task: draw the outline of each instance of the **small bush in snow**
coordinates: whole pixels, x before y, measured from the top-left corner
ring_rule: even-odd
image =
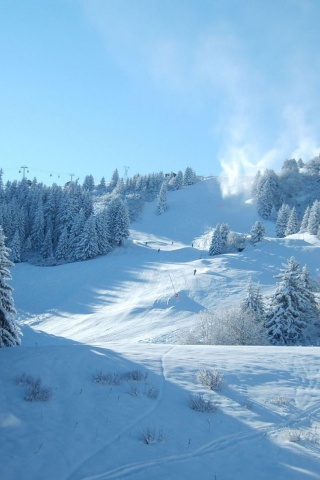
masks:
[[[224,383],[223,376],[219,371],[215,369],[212,370],[210,369],[205,368],[200,370],[197,373],[197,380],[203,385],[209,387],[209,389],[216,391],[218,391],[222,389]]]
[[[286,395],[281,395],[281,394],[276,396],[272,398],[271,397],[270,403],[274,405],[283,406],[287,406],[290,404],[290,400],[289,399]]]
[[[153,385],[146,390],[145,394],[148,398],[153,399],[153,400],[158,398],[159,394],[159,389]]]
[[[17,385],[22,385],[24,386],[29,385],[33,383],[34,379],[31,375],[28,375],[25,373],[17,375],[14,379],[14,383]]]
[[[233,308],[231,307],[214,313],[206,312],[202,312],[195,316],[196,321],[190,332],[182,332],[180,341],[185,344],[227,345],[265,345],[269,342],[267,333],[263,323],[257,320],[255,316],[251,315],[239,308]]]
[[[140,393],[139,390],[136,386],[132,386],[129,390],[128,393],[132,396],[139,396]]]
[[[306,441],[311,442],[314,444],[319,444],[319,435],[317,434],[316,429],[314,431],[306,430],[305,431],[298,429],[286,429],[284,433],[285,439],[289,441],[294,443],[298,443],[302,441]]]
[[[23,373],[15,377],[14,382],[16,385],[25,386],[26,388],[24,398],[27,401],[49,401],[51,398],[53,393],[51,388],[46,386],[42,385],[42,380],[39,378],[34,378],[33,376]]]
[[[188,404],[190,408],[196,411],[208,413],[211,413],[217,410],[217,408],[215,404],[209,399],[205,399],[203,395],[199,394],[197,395],[190,395],[188,399]]]
[[[285,435],[286,439],[291,442],[298,443],[303,440],[303,434],[301,430],[297,429],[288,429],[287,431],[286,429]]]
[[[148,376],[148,374],[147,372],[143,372],[139,370],[133,370],[124,374],[124,376],[125,380],[130,381],[146,381]]]
[[[118,373],[97,371],[94,375],[93,373],[92,381],[95,383],[99,383],[107,385],[119,385],[124,382],[123,381],[123,376]]]
[[[165,438],[165,437],[164,433],[162,429],[157,429],[154,427],[147,426],[144,430],[142,430],[140,434],[140,438],[142,442],[148,445],[150,444],[163,442]]]
[[[48,401],[51,399],[52,395],[52,389],[46,386],[42,386],[42,381],[39,377],[38,379],[34,379],[30,382],[27,384],[24,399],[31,402],[38,401]]]

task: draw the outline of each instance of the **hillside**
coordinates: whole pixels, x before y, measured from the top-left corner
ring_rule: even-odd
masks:
[[[267,294],[274,290],[275,282],[274,276],[283,262],[293,254],[302,265],[306,264],[314,277],[318,275],[316,258],[319,258],[318,242],[307,234],[280,239],[274,239],[274,223],[265,221],[267,239],[255,247],[249,246],[243,252],[210,257],[208,251],[211,236],[209,232],[218,222],[227,222],[232,230],[247,233],[258,218],[255,208],[245,196],[222,197],[219,185],[214,177],[178,191],[168,192],[168,210],[160,217],[155,214],[155,202],[147,203],[140,220],[132,225],[131,236],[123,248],[117,249],[105,256],[90,261],[67,264],[52,268],[37,267],[25,263],[16,265],[13,276],[16,306],[20,317],[26,325],[53,335],[66,337],[81,342],[89,343],[98,341],[165,342],[175,341],[180,329],[193,322],[193,315],[204,309],[214,310],[218,307],[238,302],[243,295],[249,275],[256,282],[260,282],[263,292]],[[193,276],[194,268],[198,272]]]
[[[155,215],[155,202],[146,205],[140,219],[132,225],[130,237],[124,246],[93,260],[44,268],[24,263],[16,265],[12,272],[15,302],[24,335],[21,347],[1,349],[0,398],[0,447],[4,460],[0,467],[0,477],[7,480],[105,480],[109,479],[154,480],[193,480],[198,477],[204,480],[270,480],[299,480],[320,479],[320,422],[319,347],[243,347],[178,345],[181,330],[194,324],[195,314],[205,309],[214,310],[237,302],[242,298],[248,278],[259,281],[265,295],[274,290],[276,273],[281,265],[293,254],[302,265],[306,264],[313,276],[318,276],[319,241],[307,234],[278,239],[274,238],[274,224],[265,221],[267,237],[255,247],[249,245],[243,252],[209,257],[208,250],[211,229],[219,222],[228,222],[232,230],[247,233],[258,218],[253,205],[245,195],[223,198],[215,178],[210,178],[179,191],[168,192],[168,210],[161,216]],[[49,388],[50,398],[47,402],[23,400],[29,383],[38,378]],[[219,391],[210,390],[197,379],[198,369],[217,369],[224,377]],[[190,401],[199,399],[198,394],[214,411],[201,412],[190,409]]]

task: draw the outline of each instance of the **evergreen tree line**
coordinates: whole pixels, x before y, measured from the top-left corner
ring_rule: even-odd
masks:
[[[279,279],[274,294],[267,299],[262,296],[259,284],[254,284],[250,278],[247,285],[245,296],[239,306],[212,313],[208,312],[201,313],[194,328],[182,337],[185,343],[255,345],[263,344],[280,345],[309,345],[314,343],[319,336],[320,330],[320,309],[316,294],[316,285],[305,265],[302,269],[296,259],[292,256],[282,267],[275,278]]]
[[[21,181],[8,182],[4,188],[3,184],[0,189],[0,222],[11,251],[10,258],[13,262],[28,261],[35,261],[50,264],[83,260],[105,254],[129,236],[129,223],[128,210],[124,201],[118,196],[114,196],[107,206],[95,211],[92,194],[76,182],[70,182],[64,187],[57,186],[47,187],[35,180],[32,183],[23,178]]]
[[[304,212],[301,222],[299,221],[295,207],[290,208],[287,204],[283,204],[279,210],[276,220],[276,235],[280,238],[297,233],[304,233],[306,232],[315,235],[317,235],[320,240],[320,202],[316,199],[311,206],[307,206]]]
[[[318,156],[304,164],[300,158],[297,162],[295,159],[286,160],[283,165],[280,173],[276,174],[272,169],[268,169],[262,174],[258,172],[253,183],[252,193],[255,200],[258,212],[262,218],[277,221],[280,213],[279,223],[282,224],[279,229],[280,236],[284,236],[288,225],[288,232],[295,231],[299,231],[301,221],[308,207],[311,209],[315,201],[320,198],[320,156]],[[319,228],[319,221],[316,228],[312,228],[316,235]],[[290,212],[292,216],[289,222]],[[287,222],[283,221],[285,217]]]
[[[196,181],[196,175],[189,166],[184,174],[180,171],[177,175],[172,173],[166,176],[162,172],[142,176],[138,174],[125,180],[119,177],[117,168],[114,172],[108,185],[103,177],[97,186],[92,175],[86,176],[82,185],[77,182],[69,182],[63,187],[55,185],[48,187],[35,180],[31,181],[24,178],[20,181],[7,182],[5,187],[2,180],[2,170],[0,170],[0,221],[7,243],[11,250],[10,258],[13,262],[28,261],[52,265],[57,263],[79,261],[106,254],[113,248],[120,245],[129,235],[129,225],[140,213],[145,201],[151,201],[158,197],[161,204],[157,213],[163,213],[167,207],[166,202],[166,189],[177,190]]]

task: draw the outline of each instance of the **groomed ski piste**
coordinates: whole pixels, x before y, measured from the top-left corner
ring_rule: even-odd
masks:
[[[282,239],[275,238],[274,223],[264,222],[267,237],[255,246],[248,245],[244,251],[209,257],[208,251],[212,230],[217,223],[229,223],[231,230],[248,234],[258,215],[248,195],[244,193],[223,198],[216,178],[207,178],[180,191],[168,192],[168,210],[160,216],[156,216],[156,202],[147,203],[138,221],[131,225],[131,234],[125,245],[101,258],[53,267],[40,267],[24,263],[16,265],[12,270],[15,304],[23,333],[22,346],[14,348],[1,349],[0,432],[1,463],[0,478],[8,480],[93,480],[118,479],[249,480],[320,479],[320,362],[319,347],[221,346],[181,345],[181,332],[194,327],[198,313],[205,310],[214,311],[236,304],[243,298],[248,279],[259,282],[264,295],[274,292],[278,270],[292,255],[302,264],[306,264],[313,277],[318,277],[320,243],[313,235],[298,234]],[[24,401],[28,378],[40,379],[50,393],[49,401]],[[220,390],[210,390],[199,381],[197,371],[214,368],[224,376]],[[212,406],[212,412],[200,412],[190,408],[190,402],[200,396]]]

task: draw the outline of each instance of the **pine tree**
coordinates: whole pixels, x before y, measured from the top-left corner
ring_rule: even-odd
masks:
[[[119,178],[119,176],[118,169],[115,169],[112,175],[111,182],[110,180],[109,186],[111,189],[112,190],[114,189],[118,182]]]
[[[183,184],[187,186],[196,183],[196,175],[192,168],[191,167],[187,167],[185,171],[183,180]]]
[[[299,223],[295,207],[293,207],[289,216],[285,232],[285,236],[294,234],[298,232],[299,230]]]
[[[32,227],[31,236],[31,240],[33,249],[38,251],[42,248],[41,247],[43,244],[45,236],[45,225],[44,214],[42,200],[40,197],[36,210],[34,220]]]
[[[95,217],[96,225],[97,238],[98,252],[99,255],[104,255],[109,252],[112,248],[109,242],[110,234],[108,228],[107,213],[107,209],[105,209]]]
[[[279,199],[279,194],[280,190],[278,177],[274,171],[268,168],[261,177],[258,186],[257,206],[259,215],[266,219],[269,219],[271,214],[272,208],[273,206],[278,207],[280,202]]]
[[[114,227],[114,241],[116,245],[121,246],[124,240],[129,237],[129,224],[130,226],[128,211],[126,204],[121,200],[120,200],[117,207],[116,217],[116,221]]]
[[[178,171],[177,175],[176,175],[174,184],[175,186],[175,190],[178,190],[182,188],[183,184],[183,174],[181,170],[179,171]]]
[[[161,215],[163,213],[167,210],[167,183],[165,182],[163,182],[158,195],[157,206],[157,215]]]
[[[15,320],[16,311],[14,306],[14,302],[12,294],[12,287],[7,284],[7,280],[11,280],[9,269],[13,264],[8,258],[9,256],[9,250],[5,245],[5,238],[1,225],[0,228],[0,348],[5,347],[9,347],[18,345],[22,342],[20,340],[21,332]]]
[[[278,213],[276,224],[276,235],[279,239],[284,237],[291,211],[289,206],[283,203]]]
[[[222,253],[221,231],[221,225],[217,224],[214,230],[212,237],[211,243],[209,249],[209,255],[212,256],[217,255]]]
[[[308,224],[310,213],[310,206],[308,206],[305,211],[303,216],[300,228],[300,232],[302,233],[307,232],[308,228]]]
[[[110,245],[116,245],[120,246],[125,239],[129,237],[129,219],[128,210],[126,205],[120,198],[116,197],[110,202],[107,210],[106,217],[106,228],[109,233],[110,237],[108,239]]]
[[[230,232],[230,226],[226,223],[222,223],[220,226],[221,247],[221,253],[223,253],[227,250],[228,246],[228,239]]]
[[[104,195],[106,193],[107,189],[106,184],[105,177],[102,177],[102,178],[97,188],[97,191],[98,195]]]
[[[320,310],[316,298],[315,294],[316,288],[315,283],[312,279],[310,273],[305,265],[302,269],[300,275],[300,279],[301,287],[305,301],[305,306],[304,310],[302,314],[303,319],[309,324],[318,324],[319,320]]]
[[[19,230],[17,229],[11,242],[10,247],[11,252],[10,253],[10,260],[11,260],[15,263],[19,263],[21,260],[21,243],[20,239]]]
[[[304,312],[306,308],[306,297],[300,277],[301,271],[299,264],[292,256],[275,277],[281,279],[277,285],[275,293],[271,298],[271,302],[266,317],[266,325],[270,338],[271,343],[282,345],[293,345],[302,340],[304,331],[306,327],[306,322],[303,317]]]
[[[308,222],[307,232],[315,236],[317,234],[320,224],[320,201],[316,200],[315,200],[311,207]]]
[[[85,216],[84,211],[85,210],[81,209],[75,218],[70,231],[69,238],[69,249],[70,255],[69,259],[72,260],[76,260],[76,249],[80,241],[81,235],[83,231],[85,223]]]
[[[95,218],[93,215],[88,219],[86,220],[83,231],[82,231],[78,242],[76,246],[75,251],[74,257],[77,261],[81,261],[95,257],[99,254],[98,241],[96,229]]]
[[[55,258],[58,260],[68,260],[70,256],[69,235],[67,226],[66,228],[65,226],[60,235],[57,246],[55,254]]]
[[[255,176],[252,186],[252,195],[255,200],[257,200],[259,196],[260,187],[261,177],[261,172],[262,171],[258,170]]]
[[[46,233],[44,241],[40,252],[43,258],[46,259],[51,258],[53,255],[53,248],[52,235],[52,231],[50,227]]]
[[[264,238],[265,234],[265,228],[261,222],[260,221],[256,221],[254,225],[252,227],[250,232],[251,234],[251,242],[254,244],[261,241]]]
[[[93,192],[93,191],[95,187],[94,179],[92,175],[87,175],[84,180],[83,185],[83,189],[89,192]]]
[[[265,306],[261,292],[260,286],[253,283],[250,277],[247,284],[246,295],[242,302],[241,301],[240,307],[243,312],[247,313],[253,317],[257,321],[263,322],[265,318]]]

